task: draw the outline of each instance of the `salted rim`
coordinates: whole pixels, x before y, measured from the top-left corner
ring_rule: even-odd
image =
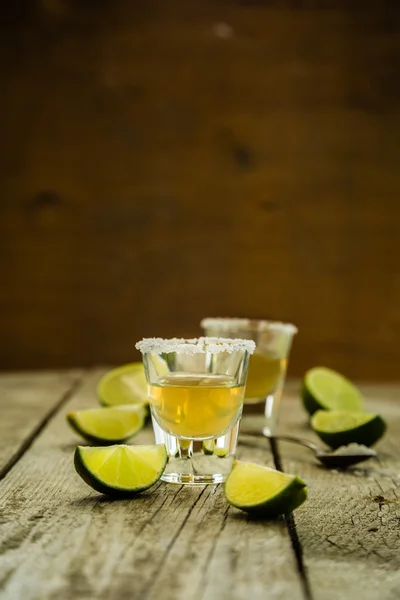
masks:
[[[243,318],[218,317],[216,318],[203,318],[200,324],[202,328],[215,327],[219,327],[223,330],[228,331],[232,329],[249,329],[260,332],[265,331],[281,330],[293,335],[297,333],[298,329],[294,324],[277,321],[263,320]]]
[[[136,343],[135,347],[143,354],[148,353],[153,354],[170,353],[174,352],[180,354],[190,354],[190,355],[208,352],[214,354],[225,352],[232,353],[238,351],[246,351],[251,355],[254,351],[256,346],[252,340],[211,337],[202,337],[193,339],[177,338],[166,339],[160,338],[145,338]]]

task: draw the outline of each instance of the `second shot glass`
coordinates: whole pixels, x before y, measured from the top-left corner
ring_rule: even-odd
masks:
[[[244,414],[249,406],[249,413],[263,413],[265,417],[264,426],[265,432],[269,435],[276,435],[277,429],[281,397],[285,380],[289,355],[291,349],[293,336],[298,332],[297,327],[291,324],[274,321],[239,318],[206,318],[202,320],[201,325],[206,335],[215,336],[238,337],[253,340],[256,344],[256,349],[250,360],[244,401],[245,407]]]

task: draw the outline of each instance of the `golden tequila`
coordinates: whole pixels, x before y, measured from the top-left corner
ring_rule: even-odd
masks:
[[[244,385],[238,385],[234,377],[215,374],[198,374],[182,372],[171,372],[150,385],[150,400],[155,419],[164,430],[182,439],[200,440],[222,436],[227,430],[233,426],[241,414],[244,392]]]
[[[274,393],[282,377],[285,374],[287,366],[287,359],[278,356],[274,354],[261,351],[256,349],[255,353],[250,356],[244,403],[255,403],[265,399],[269,395]]]

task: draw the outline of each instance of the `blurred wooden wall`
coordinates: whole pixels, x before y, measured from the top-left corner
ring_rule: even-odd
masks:
[[[294,346],[290,371],[295,376],[314,364],[327,364],[359,379],[400,379],[400,18],[398,1],[215,1],[47,0],[17,3],[1,1],[0,111],[0,368],[33,368],[118,363],[138,358],[133,345],[142,336],[196,335],[201,316],[261,316],[293,321],[301,329]]]

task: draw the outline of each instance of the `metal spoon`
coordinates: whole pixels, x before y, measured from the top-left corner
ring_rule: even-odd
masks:
[[[313,451],[317,459],[327,468],[336,468],[343,469],[377,456],[376,452],[369,448],[362,446],[362,450],[358,454],[349,452],[346,445],[336,450],[326,450],[311,441],[287,435],[283,435],[271,436],[266,430],[261,431],[240,431],[240,435],[239,442],[248,445],[255,445],[250,442],[242,439],[241,435],[263,437],[269,439],[275,439],[299,444]]]

